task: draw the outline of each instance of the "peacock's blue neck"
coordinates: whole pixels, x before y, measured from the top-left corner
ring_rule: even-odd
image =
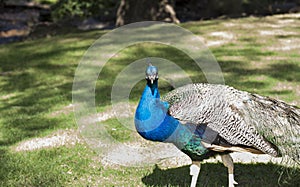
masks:
[[[135,115],[135,125],[137,130],[140,135],[146,139],[154,141],[167,142],[171,142],[175,143],[175,136],[177,136],[177,131],[183,132],[182,126],[178,120],[167,114],[168,107],[168,103],[160,100],[160,96],[158,88],[158,82],[156,79],[153,84],[148,81],[141,98]]]
[[[137,130],[140,135],[146,139],[154,141],[164,141],[174,132],[178,125],[178,121],[173,118],[167,114],[168,104],[160,100],[160,96],[158,88],[158,82],[159,81],[155,80],[152,85],[150,81],[148,81],[146,86],[141,97],[135,116],[135,125]]]
[[[196,126],[192,125],[182,125],[178,120],[167,114],[168,108],[169,107],[168,103],[160,100],[160,93],[159,95],[157,80],[152,84],[148,81],[146,86],[144,90],[137,108],[135,116],[135,125],[138,132],[141,136],[148,140],[164,142],[170,142],[175,144],[178,148],[183,149],[190,149],[189,151],[193,151],[193,147],[191,148],[188,146],[197,146],[197,151],[194,153],[201,154],[207,151],[201,145],[201,139],[203,132],[197,131]],[[202,152],[199,152],[199,147]]]

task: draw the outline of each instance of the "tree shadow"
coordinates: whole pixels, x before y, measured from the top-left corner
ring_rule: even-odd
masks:
[[[262,67],[258,67],[252,66],[248,63],[241,60],[220,60],[218,61],[221,67],[226,83],[239,89],[251,91],[254,89],[262,90],[260,89],[271,89],[268,80],[264,79],[267,78],[275,80],[279,82],[283,82],[296,83],[300,82],[300,65],[293,61],[289,61],[285,59],[280,60],[276,60],[273,62],[266,65],[262,65]],[[231,51],[226,52],[226,50],[221,50],[216,54],[219,55],[225,54],[231,56],[240,55],[247,58],[246,62],[247,61],[257,61],[263,64],[263,57],[270,56],[275,56],[267,52],[267,53],[260,52],[255,55],[255,50],[248,54],[247,54],[246,50],[244,55],[239,53],[237,54]],[[285,90],[283,90],[277,93],[281,95],[285,94],[289,94],[292,92]],[[274,95],[278,94],[272,90],[271,90],[266,92]],[[266,78],[257,79],[254,78],[259,76],[263,76]],[[247,57],[247,55],[254,56],[256,57]]]
[[[42,133],[49,130],[62,127],[67,127],[66,123],[62,122],[66,119],[58,118],[51,118],[46,115],[59,104],[71,102],[72,94],[72,83],[75,69],[77,64],[73,62],[71,63],[64,61],[54,60],[56,59],[69,51],[81,51],[89,46],[71,46],[69,47],[61,45],[55,41],[49,41],[47,48],[49,50],[42,49],[47,45],[41,44],[39,40],[20,43],[11,44],[8,46],[11,52],[3,53],[0,62],[0,72],[1,86],[0,90],[3,96],[1,99],[0,111],[1,123],[0,128],[1,132],[0,137],[0,146],[8,146],[24,139],[40,135]],[[70,59],[76,59],[70,55]]]
[[[260,163],[256,164],[243,164],[239,163],[235,165],[235,178],[238,183],[237,187],[263,186],[270,187],[282,186],[286,187],[291,186],[300,186],[300,181],[299,177],[300,169],[294,169],[281,166],[269,163],[267,164]],[[161,187],[164,186],[190,186],[191,178],[189,174],[189,166],[184,166],[179,168],[175,168],[163,170],[158,167],[156,165],[152,173],[142,178],[142,182],[147,186]],[[201,187],[216,186],[227,186],[227,170],[222,163],[206,163],[201,165],[201,169],[200,174],[198,180],[197,186]]]

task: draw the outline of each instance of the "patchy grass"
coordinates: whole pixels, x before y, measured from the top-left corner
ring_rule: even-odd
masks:
[[[84,146],[76,146],[71,149],[66,147],[62,147],[50,149],[41,150],[30,152],[16,152],[12,153],[4,150],[1,151],[1,157],[0,161],[1,165],[0,172],[0,186],[65,186],[69,182],[75,180],[89,171],[85,169],[89,167],[90,158],[89,156],[90,150]]]
[[[58,2],[58,0],[33,0],[33,2],[43,4],[47,4],[52,5]]]
[[[188,186],[190,182],[187,166],[175,169],[162,170],[154,166],[146,166],[142,168],[137,168],[103,165],[95,153],[82,144],[69,147],[49,148],[27,152],[14,152],[11,148],[19,142],[32,138],[46,136],[60,129],[76,129],[73,113],[59,112],[71,103],[72,86],[74,73],[81,57],[91,44],[106,31],[73,31],[69,28],[64,31],[54,27],[48,31],[44,28],[40,28],[32,39],[21,43],[8,44],[0,46],[0,140],[0,186],[148,186]],[[258,18],[249,18],[192,22],[180,24],[185,28],[204,38],[204,42],[208,45],[220,64],[227,84],[240,89],[284,100],[299,106],[300,102],[299,89],[300,78],[299,43],[295,42],[299,40],[299,17],[292,15]],[[141,44],[124,49],[116,56],[109,61],[101,73],[96,89],[96,102],[98,111],[103,111],[110,103],[110,96],[112,85],[118,73],[131,62],[147,56],[153,56],[165,58],[176,63],[188,73],[194,82],[206,82],[205,77],[189,57],[174,48],[163,45],[153,44]],[[298,169],[294,175],[290,173],[281,175],[281,171],[276,164],[237,164],[236,169],[239,186],[278,186],[277,179],[281,177],[280,183],[284,186],[300,186]],[[226,168],[220,164],[207,163],[203,165],[198,186],[227,186]],[[110,129],[112,136],[123,142],[132,140],[131,131],[125,128],[115,119],[111,119],[104,122]],[[130,95],[131,102],[136,103],[144,86],[144,82],[139,82],[133,89]],[[167,82],[161,82],[161,93],[168,92],[172,88]]]

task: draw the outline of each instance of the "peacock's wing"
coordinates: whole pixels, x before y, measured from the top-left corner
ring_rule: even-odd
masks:
[[[270,155],[277,156],[280,154],[277,148],[282,152],[279,142],[285,137],[284,133],[286,129],[278,128],[281,125],[291,126],[291,122],[295,122],[299,124],[299,110],[284,103],[276,101],[282,105],[281,109],[274,109],[274,104],[272,105],[275,101],[268,98],[255,95],[246,92],[240,91],[230,87],[222,85],[200,84],[191,84],[176,89],[161,98],[169,103],[169,114],[178,119],[183,123],[202,124],[206,124],[209,128],[218,133],[219,136],[232,145],[252,147]],[[291,109],[293,114],[292,117],[288,117],[291,113],[283,115],[287,108]],[[278,132],[273,132],[277,130],[278,129]]]

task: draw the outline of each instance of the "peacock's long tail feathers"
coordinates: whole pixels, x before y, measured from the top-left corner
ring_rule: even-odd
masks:
[[[248,102],[251,107],[247,107],[248,111],[249,118],[246,118],[255,125],[258,131],[266,140],[270,142],[277,147],[279,152],[280,152],[281,156],[287,156],[291,158],[295,161],[300,164],[300,110],[298,107],[289,105],[281,101],[269,98],[270,97],[263,97],[252,93],[252,101]]]

